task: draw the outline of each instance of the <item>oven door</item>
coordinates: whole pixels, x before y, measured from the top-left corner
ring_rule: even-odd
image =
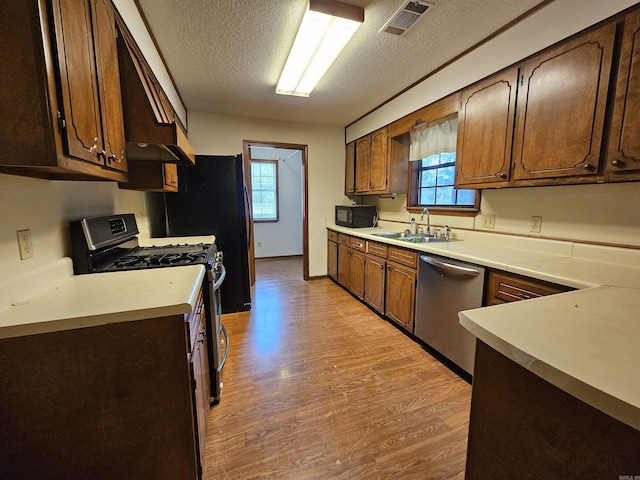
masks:
[[[206,302],[207,312],[207,330],[210,378],[211,392],[210,403],[215,404],[219,403],[222,389],[222,371],[228,355],[229,349],[229,340],[227,331],[221,320],[221,311],[220,288],[226,276],[226,270],[221,263],[218,267],[214,266],[213,269],[208,269],[206,275],[208,286],[208,302]]]

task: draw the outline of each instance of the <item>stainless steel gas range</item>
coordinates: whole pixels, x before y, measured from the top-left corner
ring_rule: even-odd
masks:
[[[192,265],[204,265],[206,272],[202,285],[206,321],[211,391],[210,403],[214,404],[220,401],[222,386],[222,371],[228,354],[229,344],[228,334],[221,320],[220,287],[226,276],[222,252],[217,250],[215,243],[180,243],[180,237],[175,238],[176,243],[166,244],[167,239],[162,239],[164,245],[150,246],[140,246],[137,236],[139,232],[134,213],[86,218],[70,223],[72,255],[75,274],[98,273]]]

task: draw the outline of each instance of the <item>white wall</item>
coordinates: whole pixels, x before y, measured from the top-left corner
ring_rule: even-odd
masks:
[[[279,222],[254,223],[254,232],[255,254],[256,258],[299,255],[303,255],[303,188],[302,151],[289,149],[253,147],[251,151],[251,159],[278,160],[278,186]]]
[[[0,174],[0,279],[5,279],[43,264],[70,255],[69,221],[91,216],[119,213],[135,213],[143,229],[146,233],[146,220],[144,214],[143,195],[139,192],[119,190],[116,182],[101,182],[52,181]],[[16,232],[22,229],[31,229],[34,257],[26,260],[20,260]]]
[[[197,154],[220,155],[242,153],[244,140],[259,142],[276,142],[308,146],[308,177],[309,273],[311,277],[326,275],[326,239],[325,218],[333,217],[335,205],[341,203],[344,198],[344,168],[345,152],[344,129],[340,127],[321,126],[297,123],[271,121],[193,111],[189,111],[189,138]]]

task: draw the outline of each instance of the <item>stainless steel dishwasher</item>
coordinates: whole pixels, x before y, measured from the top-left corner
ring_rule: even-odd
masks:
[[[476,337],[459,324],[458,311],[482,307],[485,272],[483,267],[432,255],[421,255],[418,270],[418,285],[416,299],[415,322],[414,334],[431,347],[468,373],[473,374]]]

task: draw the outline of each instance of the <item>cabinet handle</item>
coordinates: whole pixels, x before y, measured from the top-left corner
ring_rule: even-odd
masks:
[[[584,165],[584,170],[586,171],[590,171],[594,170],[594,169],[593,165],[587,163],[587,164]]]
[[[625,165],[623,161],[618,159],[616,159],[611,162],[611,163],[612,166],[617,167],[624,167],[624,165]]]
[[[122,158],[117,157],[115,154],[111,154],[113,155],[109,156],[109,160],[116,163],[120,163],[122,162]]]
[[[103,150],[101,150],[101,151],[97,153],[98,157],[103,158],[101,159],[105,160],[107,159],[106,152]]]

